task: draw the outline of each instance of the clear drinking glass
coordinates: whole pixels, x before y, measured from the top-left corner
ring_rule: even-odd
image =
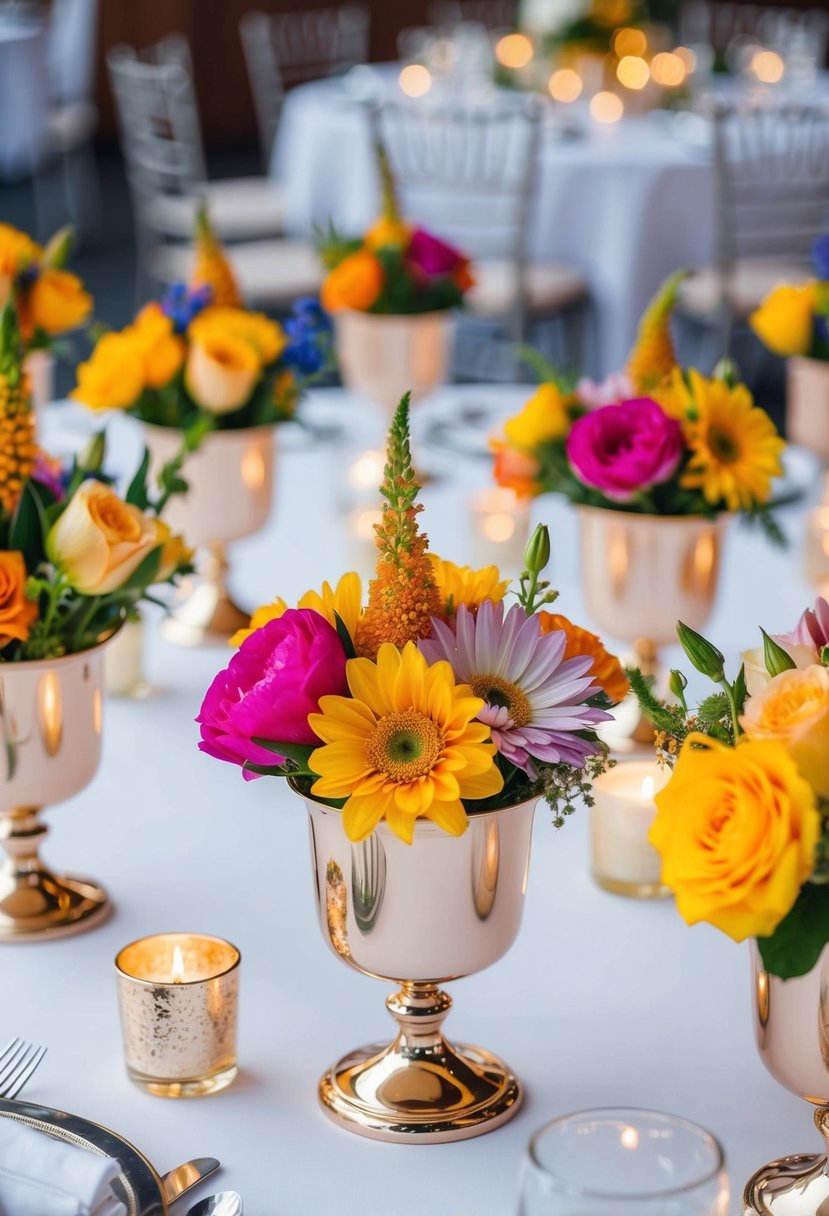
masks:
[[[729,1189],[722,1148],[713,1135],[686,1119],[641,1109],[605,1108],[569,1114],[546,1125],[530,1141],[522,1168],[518,1216],[727,1216]]]

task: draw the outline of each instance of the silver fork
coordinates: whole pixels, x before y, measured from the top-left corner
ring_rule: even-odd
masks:
[[[0,1053],[0,1098],[14,1099],[35,1072],[45,1055],[48,1049],[31,1044],[16,1036]]]

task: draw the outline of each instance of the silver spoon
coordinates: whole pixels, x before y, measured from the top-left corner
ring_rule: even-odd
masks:
[[[189,1209],[187,1216],[243,1216],[243,1203],[240,1195],[234,1191],[223,1191],[198,1201],[194,1206]]]

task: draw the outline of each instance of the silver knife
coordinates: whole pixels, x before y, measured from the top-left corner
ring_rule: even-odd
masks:
[[[170,1205],[202,1180],[210,1176],[219,1169],[220,1163],[218,1159],[207,1157],[202,1157],[188,1161],[163,1175],[161,1180],[167,1204]]]

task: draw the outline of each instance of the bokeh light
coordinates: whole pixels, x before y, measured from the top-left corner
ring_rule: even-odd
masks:
[[[532,59],[534,53],[532,41],[525,35],[518,33],[506,34],[498,40],[495,49],[496,58],[504,66],[511,69],[519,69],[526,66]]]
[[[640,57],[644,55],[647,49],[647,39],[645,34],[642,30],[629,27],[623,27],[615,32],[613,39],[613,49],[617,57],[621,59],[626,56],[633,56]]]
[[[651,64],[651,73],[654,80],[657,84],[667,87],[677,87],[683,83],[687,74],[686,66],[678,53],[662,52],[655,56]]]
[[[624,112],[624,105],[620,97],[610,91],[600,91],[594,95],[590,103],[590,111],[593,118],[599,123],[611,124],[620,120]]]
[[[694,51],[688,47],[680,46],[675,49],[674,53],[682,62],[688,75],[695,71],[697,64],[697,57]]]
[[[784,62],[780,55],[773,51],[767,50],[760,50],[752,58],[750,68],[761,82],[771,84],[779,82],[784,75],[785,67]]]
[[[554,72],[549,79],[548,86],[550,94],[555,101],[566,103],[573,102],[579,97],[583,89],[583,82],[580,76],[574,69],[563,68]]]
[[[419,97],[425,95],[430,89],[432,85],[432,79],[431,74],[426,66],[421,64],[409,64],[402,69],[399,76],[399,85],[402,92],[411,97]]]
[[[634,56],[624,56],[617,65],[616,74],[619,81],[624,87],[633,90],[639,90],[644,88],[650,78],[651,71],[647,62],[642,58]]]

